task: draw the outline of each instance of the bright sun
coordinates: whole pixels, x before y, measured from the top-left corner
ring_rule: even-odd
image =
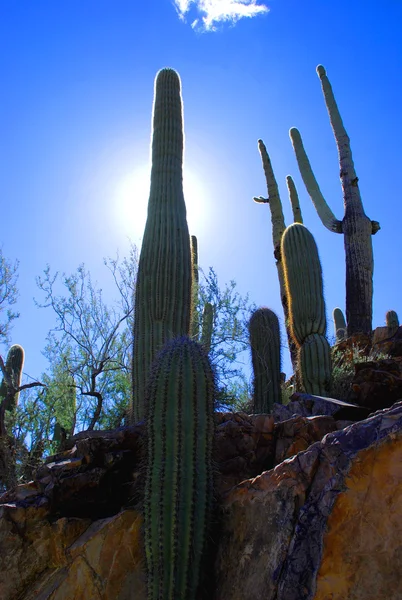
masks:
[[[125,177],[116,188],[115,197],[116,216],[119,221],[119,225],[124,228],[125,233],[136,242],[142,239],[145,226],[150,185],[150,170],[147,165],[134,170]],[[183,179],[184,196],[187,210],[187,218],[190,234],[199,235],[208,218],[208,198],[203,184],[191,170],[185,168]]]

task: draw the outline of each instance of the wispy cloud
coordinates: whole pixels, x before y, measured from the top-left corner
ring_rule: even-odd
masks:
[[[192,7],[198,13],[198,17],[192,21],[191,26],[194,29],[201,29],[211,31],[216,30],[216,25],[223,22],[229,22],[233,24],[245,17],[250,18],[270,11],[266,5],[256,3],[260,0],[173,0],[179,16],[182,20],[186,20],[186,17]]]

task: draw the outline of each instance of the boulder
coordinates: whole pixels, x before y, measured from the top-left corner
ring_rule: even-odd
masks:
[[[378,361],[368,361],[355,364],[355,374],[351,386],[351,390],[348,396],[348,401],[367,407],[372,411],[379,410],[390,407],[397,401],[402,400],[402,383],[401,362],[395,359],[386,359]]]
[[[308,417],[321,415],[332,416],[337,420],[345,420],[356,421],[364,419],[372,412],[368,408],[340,400],[327,397],[310,395],[310,394],[296,392],[291,396],[290,401],[287,405],[274,404],[273,415],[275,422],[284,421],[296,415],[299,415]]]

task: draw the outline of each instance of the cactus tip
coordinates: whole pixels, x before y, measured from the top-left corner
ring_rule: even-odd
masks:
[[[289,131],[289,135],[292,141],[293,140],[296,138],[301,138],[299,130],[295,127],[291,127]]]
[[[326,71],[323,65],[318,65],[316,69],[316,71],[319,77],[321,78],[326,75]]]

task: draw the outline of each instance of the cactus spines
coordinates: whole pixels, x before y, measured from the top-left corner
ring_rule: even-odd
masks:
[[[285,281],[289,310],[289,321],[291,333],[298,348],[298,369],[302,380],[302,384],[306,392],[322,395],[328,394],[331,369],[327,366],[331,364],[329,344],[325,340],[326,328],[326,319],[321,266],[315,241],[312,235],[304,225],[295,222],[287,228],[282,238],[281,253],[284,266]]]
[[[301,379],[307,393],[317,395],[321,395],[328,392],[330,388],[332,371],[330,346],[327,340],[323,335],[317,334],[310,334],[304,341],[299,350],[299,366]]]
[[[206,302],[204,306],[202,320],[201,343],[207,353],[210,353],[212,339],[214,320],[214,315],[215,309],[213,304]]]
[[[173,69],[163,69],[156,75],[153,114],[152,159],[151,182],[148,211],[139,262],[135,301],[133,364],[133,400],[131,410],[131,421],[138,421],[144,417],[145,388],[149,370],[156,353],[168,339],[189,333],[190,327],[192,297],[191,293],[192,275],[190,242],[182,184],[183,146],[184,138],[180,78]]]
[[[344,217],[341,221],[336,218],[327,204],[319,188],[306,153],[298,130],[293,127],[290,131],[290,135],[295,152],[300,172],[308,192],[325,227],[334,232],[343,234],[346,260],[346,315],[348,336],[358,333],[363,333],[371,336],[372,330],[373,263],[373,256],[371,236],[377,232],[380,227],[378,222],[370,220],[365,214],[358,185],[358,178],[355,171],[350,145],[350,140],[343,124],[328,77],[323,66],[319,65],[316,70],[321,81],[322,89],[335,139],[338,150],[340,166],[340,177],[343,191],[344,209]]]
[[[254,376],[253,379],[253,411],[256,413],[271,413],[274,403],[281,403],[281,363],[280,340],[280,330],[278,318],[274,312],[268,308],[262,307],[254,311],[249,320],[249,332],[252,362]]]
[[[212,474],[211,457],[213,436],[214,376],[206,353],[198,343],[185,337],[169,341],[158,354],[152,368],[147,387],[147,406],[148,451],[144,505],[145,547],[146,553],[149,600],[194,600],[199,581],[201,560],[205,542],[205,536],[212,499]]]
[[[7,356],[5,367],[8,381],[3,377],[3,378],[0,388],[0,402],[3,398],[5,402],[5,410],[11,411],[17,407],[19,398],[19,392],[14,392],[14,390],[18,390],[21,384],[22,374],[24,362],[24,351],[21,345],[15,344],[10,349]]]
[[[297,223],[303,223],[303,220],[297,190],[292,177],[289,174],[286,178],[289,196],[293,214],[293,221]]]
[[[346,337],[346,333],[347,331],[345,318],[343,313],[341,309],[337,307],[333,309],[333,317],[336,340],[338,342],[342,340]]]
[[[397,313],[393,310],[389,310],[386,314],[386,325],[388,328],[389,337],[393,336],[396,332],[399,327],[399,319]]]

